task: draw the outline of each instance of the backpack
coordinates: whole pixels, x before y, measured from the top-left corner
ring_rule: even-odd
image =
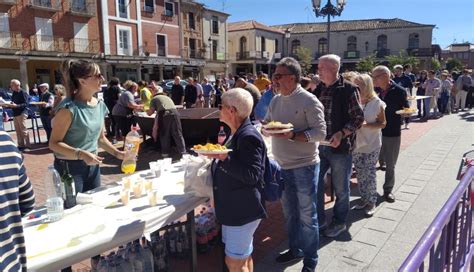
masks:
[[[263,200],[271,202],[277,201],[281,198],[284,188],[284,184],[283,180],[281,176],[281,168],[278,163],[274,160],[272,160],[265,156],[265,169],[263,177],[263,181],[261,193]]]

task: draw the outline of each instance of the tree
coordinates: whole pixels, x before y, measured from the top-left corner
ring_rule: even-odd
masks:
[[[461,71],[464,67],[462,63],[458,59],[454,58],[448,58],[446,61],[446,69],[449,71],[455,71],[453,70]]]
[[[357,71],[360,72],[371,72],[376,65],[375,60],[375,55],[373,54],[370,55],[361,59],[359,63],[357,63],[356,68]]]
[[[419,60],[416,57],[407,55],[403,53],[403,50],[401,50],[398,55],[392,55],[386,56],[386,60],[388,61],[389,65],[389,69],[391,69],[396,65],[402,65],[409,64],[413,67],[415,68],[419,64]]]
[[[300,46],[296,49],[295,54],[296,58],[299,62],[301,66],[303,74],[306,74],[311,72],[310,70],[312,65],[311,63],[313,58],[312,57],[311,50],[308,48],[301,46]]]
[[[437,71],[441,69],[441,64],[439,60],[437,58],[433,57],[431,59],[431,69]]]

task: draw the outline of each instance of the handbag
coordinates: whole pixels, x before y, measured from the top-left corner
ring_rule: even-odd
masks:
[[[212,160],[201,156],[197,157],[191,156],[187,156],[185,162],[186,164],[184,178],[184,192],[192,194],[198,197],[206,197],[212,199],[213,197],[213,185],[211,168],[212,166]]]

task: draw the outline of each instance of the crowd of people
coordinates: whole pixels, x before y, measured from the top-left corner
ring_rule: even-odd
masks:
[[[54,154],[54,165],[61,175],[68,168],[75,181],[76,192],[85,192],[101,185],[100,164],[104,158],[98,155],[99,147],[118,159],[123,159],[125,152],[113,145],[126,135],[135,123],[134,112],[142,111],[149,115],[154,114],[163,157],[171,156],[173,144],[179,156],[187,152],[177,108],[219,108],[221,121],[230,129],[225,145],[233,151],[224,155],[209,155],[213,160],[212,171],[214,198],[217,218],[221,224],[227,264],[230,271],[252,271],[253,235],[259,224],[267,215],[260,188],[262,184],[267,151],[262,135],[271,137],[272,153],[280,167],[285,186],[281,200],[288,233],[289,249],[276,258],[276,262],[285,263],[303,259],[303,272],[316,271],[320,235],[333,238],[348,230],[350,179],[355,168],[361,199],[354,209],[362,210],[368,218],[375,213],[378,199],[376,180],[377,165],[385,174],[382,199],[392,204],[396,199],[392,191],[395,184],[395,169],[400,149],[402,128],[409,129],[410,116],[398,113],[405,108],[417,108],[417,118],[423,121],[472,107],[473,80],[468,69],[461,74],[420,70],[418,76],[413,75],[411,65],[377,66],[369,73],[341,72],[340,56],[326,55],[319,58],[317,74],[303,75],[300,64],[290,56],[281,60],[270,78],[261,71],[255,76],[250,74],[217,78],[213,85],[207,77],[200,81],[189,77],[184,83],[177,75],[170,90],[165,90],[155,81],[126,81],[121,84],[118,78],[111,78],[101,101],[96,96],[105,80],[97,64],[83,60],[67,60],[62,63],[63,85],[55,85],[52,93],[47,83],[38,85],[38,110],[49,145]],[[18,184],[6,184],[17,188],[19,198],[2,206],[6,213],[21,209],[21,214],[28,212],[34,203],[34,195],[18,154],[9,136],[0,129],[0,140],[4,149],[12,155],[0,159],[19,171],[10,173]],[[30,146],[26,121],[28,117],[29,94],[21,88],[21,83],[14,78],[9,85],[12,91],[11,104],[5,106],[12,108],[18,148],[21,152]],[[1,242],[18,249],[12,255],[10,267],[25,266],[23,241],[12,238],[20,234],[0,235]],[[270,135],[257,129],[259,123],[271,122],[292,123],[293,131]],[[330,180],[336,197],[332,218],[327,218],[325,208],[325,183]],[[0,228],[7,228],[2,216]],[[0,182],[2,191],[6,188],[4,182]],[[0,170],[0,178],[5,176]]]

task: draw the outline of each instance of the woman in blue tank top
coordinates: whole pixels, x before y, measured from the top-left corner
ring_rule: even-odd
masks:
[[[58,107],[56,114],[53,120],[53,128],[49,148],[54,152],[55,158],[54,164],[59,173],[63,175],[66,165],[74,179],[76,192],[84,192],[100,186],[100,170],[99,165],[104,159],[98,155],[98,146],[119,159],[123,159],[124,152],[117,150],[105,136],[104,129],[104,119],[108,112],[106,105],[93,96],[99,91],[104,79],[97,64],[84,60],[65,60],[61,66],[64,84],[66,88],[66,97]]]

